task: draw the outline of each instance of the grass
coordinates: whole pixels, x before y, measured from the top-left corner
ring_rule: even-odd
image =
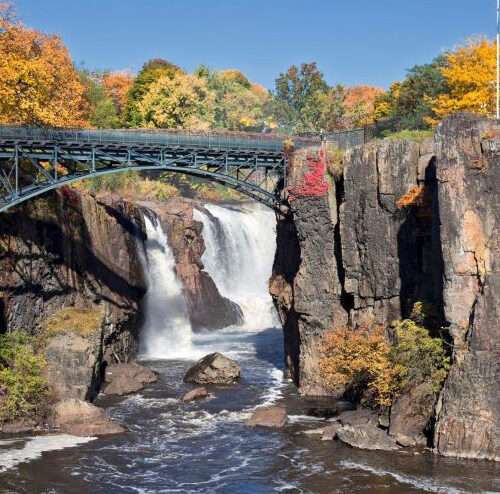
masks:
[[[95,331],[101,328],[103,319],[105,314],[104,309],[72,307],[67,307],[60,310],[48,318],[45,322],[44,327],[47,335],[52,336],[72,332],[82,336],[86,336]]]
[[[398,132],[384,132],[383,135],[384,138],[401,139],[411,140],[420,143],[426,138],[434,135],[434,130],[403,130]]]

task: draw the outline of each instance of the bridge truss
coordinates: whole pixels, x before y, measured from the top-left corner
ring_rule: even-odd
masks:
[[[125,131],[69,130],[55,130],[20,127],[0,127],[0,213],[17,204],[74,181],[129,170],[160,170],[176,172],[198,177],[203,177],[230,187],[270,207],[278,210],[282,202],[286,183],[286,159],[283,152],[283,140],[277,138],[205,135]]]

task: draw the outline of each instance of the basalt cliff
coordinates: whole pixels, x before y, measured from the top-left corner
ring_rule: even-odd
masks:
[[[270,288],[284,328],[287,371],[303,394],[329,394],[320,377],[318,362],[323,335],[335,324],[388,324],[394,320],[408,317],[414,302],[424,300],[431,302],[438,312],[442,325],[448,327],[452,348],[452,366],[436,403],[423,422],[415,414],[411,396],[402,396],[392,407],[390,431],[410,433],[426,424],[429,445],[443,455],[500,460],[500,332],[498,303],[500,286],[499,264],[500,186],[500,124],[463,113],[443,121],[437,128],[434,137],[418,142],[395,139],[376,141],[345,151],[343,176],[336,182],[332,182],[324,196],[298,197],[291,204],[292,213],[278,222],[278,246]],[[416,186],[425,191],[417,207],[400,208],[395,203]]]

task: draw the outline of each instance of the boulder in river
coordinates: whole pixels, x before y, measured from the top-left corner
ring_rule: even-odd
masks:
[[[61,432],[81,437],[106,435],[122,433],[126,430],[123,427],[111,420],[107,415],[104,410],[84,401],[74,398],[70,398],[57,402],[54,407],[48,422],[50,426],[61,431]]]
[[[321,440],[332,440],[336,438],[337,436],[337,432],[342,428],[341,424],[337,422],[332,424],[325,427],[321,436]]]
[[[190,402],[195,401],[209,397],[210,395],[206,389],[206,388],[202,387],[198,387],[191,390],[182,396],[181,401],[184,402]]]
[[[136,392],[142,389],[148,384],[157,380],[156,374],[143,366],[136,363],[120,363],[118,364],[111,364],[106,367],[105,374],[105,383],[103,388],[103,392],[108,395],[118,395],[120,396]]]
[[[245,422],[245,426],[252,427],[256,426],[269,427],[283,427],[286,423],[288,419],[287,413],[285,409],[278,407],[260,407],[255,410],[250,418]]]
[[[239,379],[241,370],[238,364],[233,360],[217,352],[215,352],[204,357],[192,366],[187,372],[184,377],[184,381],[188,383],[201,384],[230,384]]]
[[[391,451],[399,449],[395,439],[387,434],[384,430],[370,424],[369,424],[355,426],[347,425],[342,426],[337,432],[337,438],[349,445],[357,448],[369,450],[378,450]]]

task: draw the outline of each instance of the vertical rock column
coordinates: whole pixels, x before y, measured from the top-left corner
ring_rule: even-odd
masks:
[[[456,115],[439,124],[436,135],[437,169],[442,244],[445,272],[443,296],[445,316],[449,323],[451,335],[454,341],[453,364],[441,396],[435,433],[435,445],[438,452],[445,455],[500,460],[500,310],[499,305],[500,291],[499,252],[500,202],[499,196],[500,178],[500,126],[496,123],[470,115]]]

